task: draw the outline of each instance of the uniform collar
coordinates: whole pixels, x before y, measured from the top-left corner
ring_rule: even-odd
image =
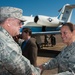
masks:
[[[1,25],[0,27],[0,31],[2,31],[7,37],[12,38],[12,36],[7,32],[9,31],[6,31]]]

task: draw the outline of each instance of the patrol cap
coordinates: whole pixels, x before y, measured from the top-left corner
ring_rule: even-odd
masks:
[[[25,21],[25,19],[23,15],[21,14],[23,13],[22,9],[17,8],[13,7],[0,7],[0,20],[2,20],[4,18],[16,18],[22,21]]]

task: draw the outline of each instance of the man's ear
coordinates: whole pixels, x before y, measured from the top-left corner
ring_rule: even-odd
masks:
[[[9,17],[6,21],[8,27],[9,25],[10,27],[10,19]]]

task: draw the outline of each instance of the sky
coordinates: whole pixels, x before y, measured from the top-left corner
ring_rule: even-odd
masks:
[[[66,4],[75,4],[75,0],[0,0],[0,7],[5,6],[11,6],[15,7],[20,8],[23,10],[23,15],[25,16],[29,16],[33,15],[34,16],[38,15],[42,15],[54,17],[58,16],[59,14],[58,10],[64,6]],[[75,24],[75,9],[74,9],[72,14],[71,21],[71,22]]]

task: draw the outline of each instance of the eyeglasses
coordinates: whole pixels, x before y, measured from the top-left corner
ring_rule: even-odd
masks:
[[[20,21],[20,24],[24,25],[24,21]]]

